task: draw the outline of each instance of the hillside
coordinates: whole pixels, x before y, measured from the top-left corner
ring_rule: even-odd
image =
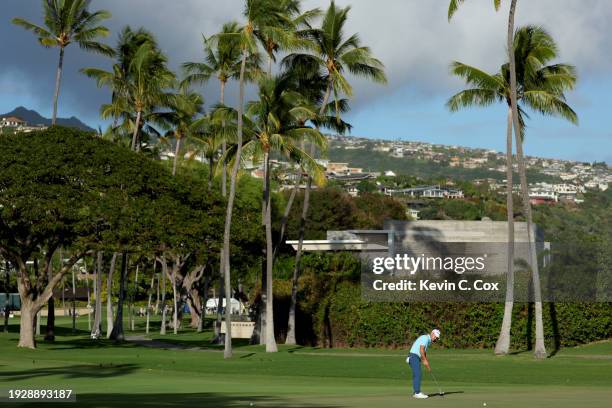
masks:
[[[505,172],[494,171],[486,168],[473,168],[451,167],[446,161],[438,162],[428,159],[413,157],[396,158],[379,151],[375,151],[369,146],[364,149],[345,149],[342,145],[332,144],[328,151],[328,159],[333,162],[348,162],[351,166],[361,168],[365,171],[380,172],[390,170],[397,174],[409,175],[424,179],[431,179],[446,178],[458,180],[470,180],[490,178],[500,181],[506,178]],[[561,180],[557,177],[551,176],[529,169],[528,174],[530,182],[555,182]],[[518,173],[515,177],[518,181]]]
[[[44,117],[34,110],[30,110],[22,106],[19,106],[13,110],[4,114],[0,114],[0,117],[15,116],[24,120],[31,125],[43,125],[47,126],[51,125],[51,119]],[[57,124],[68,127],[72,127],[91,132],[96,131],[84,123],[74,116],[67,118],[57,118]]]

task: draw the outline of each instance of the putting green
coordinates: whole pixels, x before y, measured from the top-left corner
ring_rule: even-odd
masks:
[[[165,406],[234,407],[419,407],[484,407],[545,407],[559,408],[580,406],[609,407],[612,400],[612,343],[607,342],[559,351],[554,357],[541,361],[534,360],[529,352],[496,358],[489,350],[439,350],[434,346],[430,351],[430,360],[446,396],[433,396],[427,400],[415,400],[411,396],[409,368],[404,361],[405,351],[381,350],[331,350],[312,348],[281,346],[279,353],[269,354],[260,346],[237,346],[232,360],[224,360],[218,349],[209,346],[209,334],[187,333],[154,338],[179,344],[185,349],[161,349],[133,344],[114,345],[106,341],[92,343],[82,331],[73,336],[65,328],[57,330],[61,335],[54,344],[40,343],[37,350],[16,349],[16,325],[10,335],[0,333],[0,388],[69,388],[76,391],[78,406],[101,407]],[[423,392],[437,394],[437,388],[428,375],[424,373]]]

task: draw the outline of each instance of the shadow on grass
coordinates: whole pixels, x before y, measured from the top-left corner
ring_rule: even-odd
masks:
[[[57,339],[52,342],[40,342],[39,345],[45,345],[47,349],[52,350],[86,349],[93,349],[113,347],[119,347],[126,348],[137,347],[137,345],[126,341],[120,342],[116,342],[112,340],[104,339],[99,339],[95,340],[83,337],[77,338],[67,338]]]
[[[279,397],[265,396],[235,396],[223,394],[209,393],[174,394],[110,394],[76,394],[76,403],[54,403],[52,407],[67,407],[72,408],[79,406],[96,408],[109,407],[127,407],[131,408],[135,406],[146,407],[154,407],[158,406],[169,407],[209,407],[220,408],[253,407],[261,406],[270,407],[299,408],[337,408],[338,406],[327,404],[315,404],[296,402]],[[26,403],[21,406],[40,406],[34,403]]]
[[[433,397],[444,397],[453,394],[461,394],[465,392],[463,391],[452,391],[448,392],[443,392],[442,394],[438,393],[432,393],[428,394],[428,397],[432,398]]]
[[[5,371],[0,372],[0,382],[13,382],[26,380],[36,378],[51,376],[61,376],[66,379],[79,378],[103,378],[121,376],[130,374],[139,367],[133,364],[126,364],[112,365],[108,364],[90,365],[77,365],[57,367],[51,367],[37,368],[33,363],[33,368],[25,370]]]
[[[215,350],[224,350],[224,344],[213,344],[207,339],[183,339],[170,334],[165,336],[155,335],[148,337],[152,340],[170,344],[174,344],[182,346],[186,348],[197,348]],[[249,339],[232,339],[232,347],[236,349],[239,348],[250,346]]]

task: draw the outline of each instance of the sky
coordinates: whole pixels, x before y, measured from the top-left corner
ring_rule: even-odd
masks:
[[[374,84],[357,78],[350,78],[355,89],[350,112],[344,118],[353,125],[352,136],[398,140],[411,140],[503,150],[505,146],[505,107],[476,108],[451,114],[444,106],[448,98],[462,89],[462,82],[449,74],[449,64],[457,60],[494,73],[505,60],[505,43],[508,0],[503,0],[500,12],[495,12],[492,0],[467,0],[449,24],[447,17],[448,0],[336,0],[339,6],[352,5],[345,34],[359,33],[363,45],[371,47],[372,53],[384,63],[389,81],[387,85]],[[528,155],[585,161],[605,161],[612,165],[612,128],[606,120],[612,112],[612,54],[609,50],[612,38],[612,1],[606,0],[520,0],[517,8],[516,25],[536,24],[549,31],[559,46],[560,55],[557,61],[575,65],[579,76],[578,86],[567,94],[568,102],[578,114],[580,123],[576,126],[562,120],[533,114],[528,122],[525,150]],[[104,24],[113,32],[105,41],[112,46],[116,41],[119,30],[126,25],[147,28],[155,34],[173,69],[179,72],[182,62],[202,60],[202,35],[208,36],[218,31],[224,22],[241,19],[243,0],[93,0],[91,9],[106,9],[114,16]],[[4,0],[0,22],[0,114],[22,105],[50,117],[58,50],[41,48],[34,35],[9,22],[15,15],[42,24],[41,2],[37,0]],[[109,100],[111,94],[78,72],[83,67],[110,67],[108,58],[84,52],[72,44],[66,51],[64,76],[59,104],[59,113],[61,117],[76,116],[93,127],[106,125],[98,116],[100,105]],[[217,103],[219,86],[214,81],[201,89],[207,104]],[[303,0],[303,8],[327,8],[329,0]],[[227,91],[229,104],[237,99],[237,85],[232,83]],[[255,97],[252,87],[246,96]]]

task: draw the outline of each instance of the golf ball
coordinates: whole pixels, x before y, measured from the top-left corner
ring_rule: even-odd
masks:
[[[487,406],[487,405],[486,401],[484,404],[483,402],[483,406]]]

